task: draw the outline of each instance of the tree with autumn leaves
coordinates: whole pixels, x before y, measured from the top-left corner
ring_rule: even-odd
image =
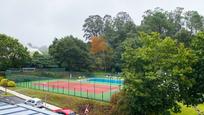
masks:
[[[95,64],[95,68],[98,70],[102,70],[107,71],[105,70],[110,69],[110,67],[109,62],[110,62],[112,58],[111,59],[112,55],[111,57],[112,51],[110,47],[109,48],[107,41],[103,38],[105,37],[99,36],[93,36],[92,38],[91,36],[90,42],[91,46],[90,51],[92,55],[93,53]]]

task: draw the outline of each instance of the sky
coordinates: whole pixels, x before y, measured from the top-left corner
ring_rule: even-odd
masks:
[[[169,11],[173,10],[177,7],[182,7],[186,10],[194,10],[198,11],[202,15],[204,15],[204,0],[0,0],[0,33],[8,35],[13,37],[19,39],[20,42],[24,44],[31,43],[35,46],[40,46],[45,45],[49,46],[51,44],[55,37],[60,38],[68,35],[72,35],[80,39],[84,40],[83,35],[82,26],[84,23],[84,21],[89,15],[93,15],[97,14],[101,16],[108,14],[114,16],[119,12],[122,11],[128,12],[133,19],[136,24],[140,24],[141,19],[142,21],[142,16],[146,10],[150,9],[154,9],[156,7],[160,7],[164,9]]]

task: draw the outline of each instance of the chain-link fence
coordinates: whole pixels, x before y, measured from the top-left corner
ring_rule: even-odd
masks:
[[[112,95],[119,91],[120,90],[123,83],[124,82],[120,78],[115,75],[110,74],[97,76],[93,74],[84,72],[70,72],[64,71],[48,70],[40,70],[36,69],[34,70],[24,71],[20,70],[18,71],[14,71],[10,70],[6,72],[6,77],[10,80],[12,80],[16,82],[18,87],[22,87],[27,88],[56,93],[74,96],[91,99],[103,101],[110,101]]]

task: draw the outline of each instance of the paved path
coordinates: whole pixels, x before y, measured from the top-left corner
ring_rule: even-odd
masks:
[[[32,97],[27,96],[14,91],[7,89],[6,89],[8,93],[12,94],[16,96],[25,100],[30,99],[32,99]],[[44,103],[44,106],[49,109],[51,110],[62,109],[60,108],[55,106],[47,103]],[[5,91],[5,88],[4,88],[0,86],[0,90]]]

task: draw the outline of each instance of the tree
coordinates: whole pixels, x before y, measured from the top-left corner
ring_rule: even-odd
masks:
[[[153,10],[147,10],[143,16],[143,20],[141,22],[141,26],[139,27],[140,31],[143,31],[147,33],[156,32],[160,33],[162,37],[163,36],[171,36],[175,34],[175,31],[174,33],[171,31],[174,31],[173,28],[174,23],[171,23],[168,17],[169,16],[168,12],[167,12],[160,8],[156,8],[152,11]]]
[[[114,29],[113,22],[114,24],[113,18],[109,15],[105,15],[103,18],[104,25],[103,30],[103,35],[104,37],[107,41],[112,38],[115,30]]]
[[[113,25],[114,27],[113,26],[115,33],[113,34],[115,35],[110,38],[108,39],[110,39],[109,42],[112,46],[114,48],[116,48],[121,45],[122,42],[127,38],[135,36],[136,32],[136,26],[133,21],[129,14],[126,12],[119,12],[114,19]]]
[[[172,28],[171,33],[169,33],[171,37],[172,35],[172,38],[175,34],[176,33],[181,30],[184,25],[184,20],[183,22],[184,16],[183,15],[184,11],[183,13],[184,8],[178,7],[174,10],[175,11],[169,12],[167,13],[168,17],[169,23],[170,24]]]
[[[32,60],[31,65],[38,68],[43,68],[56,67],[57,64],[53,58],[48,54],[41,54],[38,52],[34,52],[33,57],[32,55]]]
[[[87,18],[83,26],[84,36],[86,39],[91,40],[92,37],[103,37],[107,42],[108,46],[112,49],[111,52],[106,52],[109,54],[105,57],[109,58],[106,60],[112,60],[109,62],[108,63],[111,69],[108,70],[113,70],[120,71],[121,63],[121,56],[122,50],[123,50],[121,46],[122,42],[126,40],[126,38],[136,36],[136,26],[133,21],[129,14],[126,12],[119,12],[115,17],[109,16],[111,15],[106,15],[102,18],[101,16],[97,15],[92,15]],[[103,63],[102,62],[99,57],[97,62]]]
[[[83,26],[84,36],[86,39],[86,40],[90,40],[90,38],[94,36],[98,36],[102,35],[103,31],[103,20],[101,16],[97,15],[93,15],[89,16],[86,20],[85,18],[85,22]]]
[[[185,46],[189,47],[190,45],[191,40],[192,36],[190,32],[184,28],[182,28],[176,33],[175,38],[179,43],[184,43],[185,45]]]
[[[87,44],[80,40],[72,36],[68,36],[60,39],[55,39],[52,44],[52,45],[49,46],[49,54],[58,62],[61,67],[65,67],[67,69],[71,71],[77,70],[78,71],[89,70],[91,65],[91,57],[88,48]]]
[[[104,38],[100,37],[92,37],[91,40],[90,44],[91,42],[91,53],[95,54],[107,51],[108,50],[108,46],[107,43]]]
[[[203,16],[202,16],[196,11],[187,11],[185,14],[185,18],[186,22],[185,20],[186,26],[189,30],[190,30],[191,34],[195,34],[200,31],[203,30],[203,24],[204,20]]]
[[[204,93],[203,88],[204,90],[204,83],[203,85],[204,79],[204,32],[199,32],[192,38],[191,45],[192,50],[194,51],[194,55],[198,56],[197,57],[197,61],[193,66],[193,72],[190,77],[192,77],[194,82],[192,85],[192,87],[185,91],[188,92],[186,95],[182,95],[184,99],[183,100],[184,103],[188,105],[196,105],[204,102]]]
[[[108,64],[111,60],[112,57],[111,54],[112,53],[111,50],[106,41],[103,37],[92,37],[90,43],[91,43],[91,47],[90,49],[91,53],[95,56],[95,60],[96,64],[100,69],[102,65],[102,67],[103,67],[105,71],[106,71]]]
[[[126,12],[119,12],[114,19],[113,25],[114,31],[115,32],[111,34],[113,35],[107,38],[109,39],[107,40],[110,45],[111,48],[114,49],[113,52],[113,57],[112,66],[113,70],[117,72],[121,72],[121,63],[122,65],[121,55],[123,51],[122,43],[128,38],[135,37],[137,35],[136,26],[133,21],[129,14]]]
[[[196,56],[193,54],[191,49],[185,47],[182,43],[178,43],[174,40],[168,37],[161,39],[159,34],[153,33],[149,35],[147,34],[141,33],[137,41],[133,42],[126,42],[125,46],[125,50],[122,56],[123,62],[124,60],[123,72],[122,76],[125,80],[124,87],[124,95],[118,103],[117,108],[124,109],[128,112],[127,113],[144,115],[153,114],[164,114],[170,109],[174,112],[179,112],[180,108],[177,102],[181,99],[180,95],[184,95],[189,92],[183,92],[188,89],[192,86],[193,82],[193,78],[189,77],[192,72],[191,66],[196,62]],[[128,104],[128,106],[124,106],[124,104]]]
[[[7,70],[9,68],[16,68],[21,67],[28,63],[30,59],[29,55],[29,51],[28,53],[26,46],[25,48],[20,42],[19,44],[18,40],[3,34],[0,34],[0,70]]]
[[[182,42],[183,43],[188,47],[189,47],[191,37],[197,33],[198,32],[203,30],[204,29],[203,26],[204,18],[196,11],[188,11],[184,12],[184,8],[178,7],[173,11],[169,12],[164,10],[160,8],[156,8],[153,10],[148,10],[146,11],[140,26],[138,26],[138,30],[142,32],[150,33],[153,32],[159,32],[163,39],[164,38],[167,36],[177,39],[178,42]]]

